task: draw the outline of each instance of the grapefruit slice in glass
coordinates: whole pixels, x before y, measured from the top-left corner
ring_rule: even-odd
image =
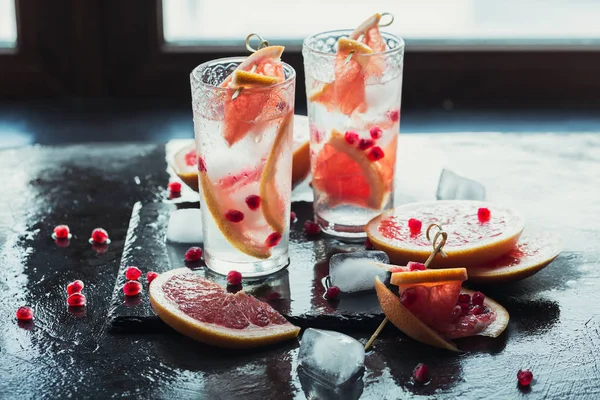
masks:
[[[393,264],[405,264],[410,261],[425,262],[433,248],[426,236],[426,227],[432,224],[440,224],[448,234],[447,241],[443,249],[448,258],[443,258],[439,253],[433,260],[430,267],[461,266],[468,267],[486,264],[510,252],[515,246],[524,228],[524,220],[516,211],[510,208],[485,202],[461,200],[448,200],[405,204],[383,213],[372,220],[365,227],[368,238],[376,249],[385,251]],[[412,234],[407,221],[413,217],[421,221],[423,228],[419,234]],[[478,215],[478,208],[487,208],[491,211],[490,219],[485,222],[479,222]]]
[[[229,293],[220,286],[196,274],[187,268],[182,268],[163,273],[153,280],[149,289],[150,301],[153,309],[163,321],[177,331],[196,340],[212,345],[228,348],[248,348],[268,345],[297,337],[300,328],[293,325],[269,305],[241,291],[234,294]]]
[[[480,266],[472,266],[468,268],[469,280],[478,283],[504,283],[524,279],[536,273],[547,266],[559,255],[562,250],[562,240],[560,235],[547,232],[543,232],[531,235],[525,235],[521,237],[518,244],[507,254],[502,256],[498,259]]]

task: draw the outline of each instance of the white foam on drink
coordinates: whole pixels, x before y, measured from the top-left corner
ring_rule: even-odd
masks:
[[[373,290],[375,277],[377,276],[384,282],[388,270],[377,263],[388,263],[389,259],[385,253],[380,251],[366,251],[364,252],[340,253],[333,255],[330,261],[330,268],[329,273],[332,285],[337,286],[343,292],[349,293],[367,290]]]
[[[167,231],[167,242],[171,243],[194,244],[199,244],[203,243],[202,214],[200,209],[182,209],[174,211],[170,214]]]

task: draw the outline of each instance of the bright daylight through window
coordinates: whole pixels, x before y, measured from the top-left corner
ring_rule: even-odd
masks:
[[[16,43],[16,17],[14,7],[14,0],[0,0],[0,48],[5,47],[14,47]]]

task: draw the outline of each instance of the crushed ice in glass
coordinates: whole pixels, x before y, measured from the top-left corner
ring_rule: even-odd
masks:
[[[338,287],[343,292],[348,293],[369,290],[374,290],[374,279],[377,275],[383,282],[386,278],[387,270],[376,263],[389,263],[389,259],[386,253],[379,251],[361,251],[359,252],[339,253],[332,256],[329,265],[329,272],[331,284]]]
[[[203,243],[202,218],[201,209],[182,209],[174,211],[170,214],[167,231],[167,242],[172,243],[195,244],[199,244]]]
[[[463,177],[448,169],[443,169],[439,181],[437,191],[437,200],[485,200],[486,194],[485,187],[478,182],[468,178]]]
[[[361,377],[364,372],[364,361],[365,355],[364,346],[352,337],[333,331],[308,328],[303,334],[299,351],[298,361],[303,373],[324,384],[334,388],[354,381]]]

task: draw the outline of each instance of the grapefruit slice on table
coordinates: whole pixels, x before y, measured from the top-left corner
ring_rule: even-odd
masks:
[[[256,91],[244,91],[243,88],[249,88],[268,87],[285,80],[284,72],[280,57],[284,50],[284,46],[268,46],[250,55],[237,67],[235,71],[222,82],[221,86],[230,88],[225,95],[224,108],[224,138],[230,147],[245,137],[247,133],[255,127],[257,119],[271,98],[271,92],[262,90]],[[232,98],[235,92],[242,88],[235,99]],[[257,69],[251,71],[255,65]]]
[[[534,234],[521,237],[518,244],[507,254],[498,259],[480,266],[473,266],[468,268],[469,280],[478,283],[504,283],[524,279],[538,272],[549,264],[559,255],[562,250],[562,241],[560,236],[556,234],[547,232]]]
[[[443,249],[448,257],[444,259],[439,253],[433,260],[430,267],[459,266],[469,267],[486,264],[510,252],[515,246],[524,228],[524,220],[514,209],[484,202],[461,200],[448,200],[405,204],[383,213],[372,220],[365,227],[368,238],[376,249],[385,251],[393,264],[405,264],[410,261],[425,262],[432,250],[432,246],[426,237],[426,228],[431,224],[440,224],[448,234],[448,239]],[[422,232],[412,235],[407,223],[412,217],[422,221]],[[479,222],[478,215],[478,208],[488,208],[491,212],[489,221]]]
[[[397,136],[395,136],[384,150],[384,158],[373,162],[368,156],[370,149],[362,150],[355,144],[349,143],[341,132],[333,130],[330,138],[317,155],[315,160],[313,174],[313,186],[328,196],[330,206],[341,204],[352,204],[373,209],[380,209],[389,193],[393,179],[394,163],[397,144]]]
[[[399,329],[413,339],[432,346],[458,352],[457,347],[449,340],[458,338],[478,335],[496,337],[502,333],[508,324],[509,316],[507,310],[490,298],[485,298],[482,308],[475,313],[473,303],[466,304],[464,309],[458,304],[459,294],[467,294],[471,296],[475,293],[461,287],[462,282],[467,279],[466,268],[452,268],[452,269],[392,272],[390,283],[398,287],[398,297],[376,277],[375,284],[377,295],[382,309],[387,318]]]
[[[300,329],[289,322],[268,304],[246,294],[242,291],[232,294],[227,292],[220,286],[196,274],[187,268],[180,268],[161,274],[153,281],[149,289],[150,301],[153,309],[163,321],[177,331],[196,340],[212,345],[229,348],[249,348],[267,345],[297,337]]]

